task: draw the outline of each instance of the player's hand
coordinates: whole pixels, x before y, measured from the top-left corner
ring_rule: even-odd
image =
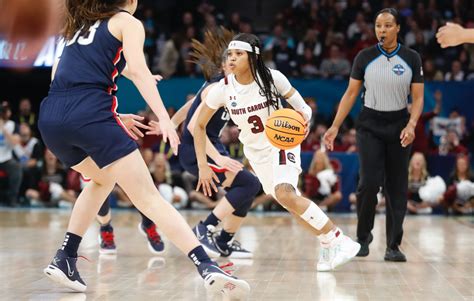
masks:
[[[217,188],[216,183],[220,183],[220,182],[217,176],[212,169],[208,166],[204,166],[199,168],[199,177],[196,189],[196,191],[199,191],[201,187],[205,196],[211,197],[212,195],[212,191],[213,189],[215,192],[219,192]]]
[[[308,136],[310,131],[310,122],[309,118],[305,113],[301,111],[297,111],[303,118],[305,122],[304,127],[305,127],[304,132],[305,136],[304,137],[305,140]]]
[[[222,167],[233,173],[237,173],[243,169],[243,164],[238,161],[226,156],[221,156],[216,162],[219,167]]]
[[[331,126],[326,132],[323,137],[323,141],[325,145],[328,150],[332,151],[334,147],[334,141],[338,134],[338,128],[334,126]]]
[[[415,138],[415,128],[413,125],[409,124],[401,131],[400,138],[402,147],[405,147],[412,143]]]
[[[180,143],[180,141],[177,133],[173,124],[170,120],[169,118],[164,118],[158,122],[160,131],[161,131],[162,136],[165,143],[169,141],[169,143],[173,151],[174,155],[178,155],[178,147]]]
[[[441,27],[438,31],[436,35],[437,41],[441,46],[443,48],[459,45],[463,43],[463,41],[462,37],[464,32],[464,28],[463,27],[459,25],[454,23],[448,22],[446,25]]]
[[[140,122],[144,120],[144,117],[138,115],[132,114],[117,114],[117,115],[124,125],[127,130],[129,134],[134,140],[138,140],[139,138],[137,137],[144,137],[144,135],[140,129],[141,128],[147,130],[151,130],[152,128]]]
[[[162,134],[159,122],[153,120],[149,122],[150,130],[146,132],[146,135],[154,135],[158,136]]]

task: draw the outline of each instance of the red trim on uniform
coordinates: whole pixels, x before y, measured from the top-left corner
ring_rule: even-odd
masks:
[[[223,173],[229,170],[226,169],[226,168],[218,166],[214,164],[208,163],[209,167],[215,172],[219,173]]]
[[[228,83],[228,79],[226,75],[224,78],[224,82],[226,86]]]
[[[335,234],[336,238],[337,237],[340,235],[340,231],[338,230]]]
[[[127,134],[130,138],[134,139],[130,132],[128,130],[122,121],[118,116],[117,111],[118,106],[117,97],[115,96],[113,96],[113,98],[111,110],[116,121],[122,128]]]
[[[133,137],[126,127],[122,121],[118,116],[117,110],[118,108],[118,102],[117,98],[114,94],[112,97],[112,102],[111,111],[113,114],[114,118],[119,126],[125,131],[130,138],[134,139]],[[115,85],[115,80],[119,73],[117,68],[114,68],[114,69],[111,75],[112,81],[114,84],[113,86],[108,88],[107,91],[110,94],[114,93],[113,92],[118,90],[118,88],[116,84]],[[123,48],[119,47],[113,61],[114,66],[116,66],[119,61],[120,61]]]
[[[286,165],[286,157],[285,150],[280,150],[279,155],[279,165]]]

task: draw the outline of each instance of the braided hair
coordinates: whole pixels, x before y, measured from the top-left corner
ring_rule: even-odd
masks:
[[[261,90],[259,90],[260,95],[266,98],[268,102],[275,110],[279,110],[279,99],[283,97],[278,91],[275,86],[274,81],[269,68],[265,66],[263,59],[261,54],[256,54],[255,49],[257,47],[262,51],[261,43],[258,37],[252,34],[245,33],[241,33],[233,37],[233,40],[246,42],[250,44],[252,48],[252,52],[247,52],[249,60],[249,64],[250,68],[253,78]],[[270,111],[270,105],[269,108]]]

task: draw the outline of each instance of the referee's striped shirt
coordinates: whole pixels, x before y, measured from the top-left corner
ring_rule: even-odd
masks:
[[[422,62],[419,54],[413,50],[399,44],[395,50],[390,53],[386,52],[377,44],[359,52],[354,61],[351,73],[351,78],[364,81],[364,87],[362,97],[364,106],[379,111],[397,111],[406,108],[407,106],[411,83],[423,83],[423,77]]]

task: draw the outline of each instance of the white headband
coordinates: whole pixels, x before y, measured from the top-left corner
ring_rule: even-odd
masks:
[[[251,45],[249,43],[242,41],[234,40],[229,43],[228,49],[235,49],[244,50],[249,52],[253,52]],[[258,47],[254,47],[255,51],[256,54],[260,54],[259,49]]]

